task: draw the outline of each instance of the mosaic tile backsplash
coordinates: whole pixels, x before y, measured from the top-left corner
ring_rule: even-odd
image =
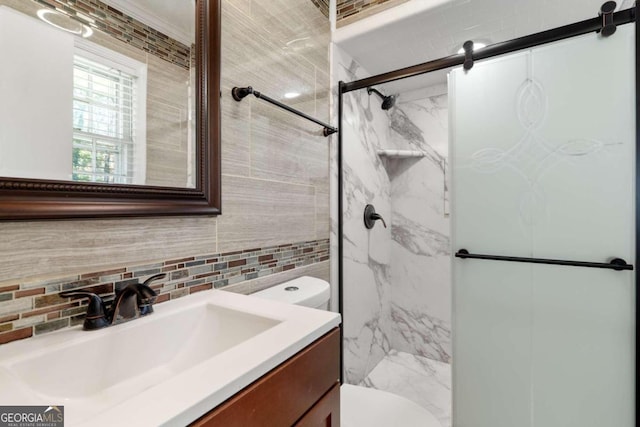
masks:
[[[311,0],[312,3],[321,11],[324,16],[328,18],[329,16],[329,0]]]
[[[159,294],[156,304],[198,292],[214,288],[218,289],[241,282],[329,260],[329,239],[318,240],[198,256],[163,261],[151,264],[137,265],[43,281],[28,281],[13,285],[0,286],[0,345],[9,342],[81,324],[85,316],[87,299],[59,298],[59,291],[82,290],[96,293],[109,303],[117,291],[131,283],[142,282],[149,276],[160,273],[167,273],[166,277],[152,283],[151,287]]]
[[[185,69],[190,69],[191,55],[191,48],[147,25],[98,0],[34,0],[38,3],[50,8],[61,11],[78,21],[100,30],[119,40],[181,67]],[[94,22],[88,21],[82,16],[89,16]]]
[[[339,22],[347,18],[355,18],[356,15],[362,12],[367,12],[386,3],[391,2],[391,6],[407,1],[408,0],[337,0],[336,11],[336,20]],[[329,0],[310,0],[322,13],[325,17],[329,18]]]
[[[405,2],[409,0],[337,0],[337,21],[339,22],[349,18],[350,23],[361,18],[355,16],[361,14],[363,18],[369,15],[365,12],[374,12],[384,10],[380,7],[384,4],[385,6],[392,7]]]

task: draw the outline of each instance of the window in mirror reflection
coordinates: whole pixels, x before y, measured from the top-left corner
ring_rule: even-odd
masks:
[[[76,181],[127,184],[140,184],[145,182],[145,148],[144,131],[139,130],[143,121],[145,104],[138,102],[140,92],[144,92],[146,85],[146,65],[120,55],[107,49],[96,46],[90,46],[91,51],[86,49],[89,45],[85,43],[85,49],[76,47],[74,58],[73,89],[73,124],[72,179]]]

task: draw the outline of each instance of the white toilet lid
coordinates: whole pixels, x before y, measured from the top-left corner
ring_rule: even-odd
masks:
[[[387,392],[374,389],[346,384],[343,384],[340,389],[341,397],[341,427],[387,427],[391,426],[414,427],[442,427],[441,423],[426,409],[403,397]]]

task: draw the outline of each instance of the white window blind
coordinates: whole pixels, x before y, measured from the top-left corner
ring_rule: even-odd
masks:
[[[73,147],[73,180],[112,183],[131,183],[133,177],[135,130],[136,76],[109,65],[96,62],[83,57],[75,55],[74,63],[73,124],[74,128]]]

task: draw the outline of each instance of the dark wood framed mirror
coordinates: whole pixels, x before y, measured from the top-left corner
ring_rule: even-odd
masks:
[[[145,184],[110,182],[85,182],[72,179],[36,179],[37,172],[27,177],[10,177],[0,168],[0,220],[22,220],[185,215],[215,215],[221,213],[220,145],[220,63],[221,47],[220,14],[220,0],[194,0],[195,18],[195,36],[186,56],[190,57],[192,82],[189,89],[194,107],[191,119],[190,131],[192,143],[189,184],[183,186],[159,185],[147,180]],[[98,19],[105,14],[98,10],[95,14],[84,12],[72,16],[74,24],[81,23],[80,30],[92,27],[98,32],[110,25],[105,18],[103,28],[92,17]],[[95,2],[103,7],[103,11],[117,13],[127,17],[126,22],[138,22],[110,6],[118,0]],[[164,35],[152,29],[140,29],[140,25],[131,29],[152,34],[151,40],[162,39]],[[53,156],[55,149],[36,149],[37,157]],[[51,0],[46,5],[56,12],[55,0]],[[11,121],[11,114],[6,114],[5,124]],[[150,55],[153,48],[145,48],[146,54]]]

